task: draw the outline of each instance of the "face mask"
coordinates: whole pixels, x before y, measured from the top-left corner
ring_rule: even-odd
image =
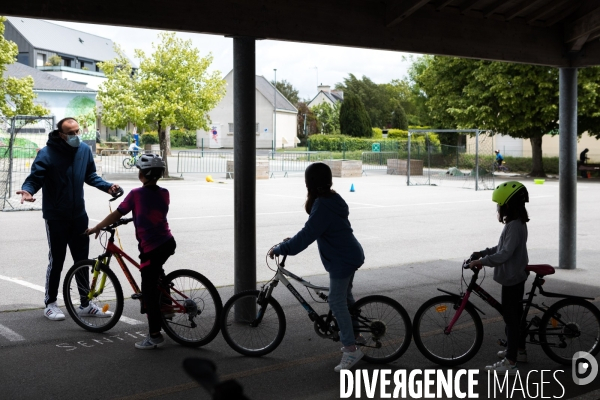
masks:
[[[80,136],[76,135],[65,135],[67,136],[66,143],[75,148],[76,148],[80,146],[81,142]]]

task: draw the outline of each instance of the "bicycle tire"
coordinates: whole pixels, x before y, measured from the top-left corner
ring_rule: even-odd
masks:
[[[124,304],[122,288],[115,274],[108,266],[101,264],[98,267],[100,271],[100,276],[97,283],[101,282],[104,275],[106,277],[105,283],[103,291],[95,296],[91,301],[104,311],[112,313],[110,317],[103,317],[81,316],[78,311],[84,296],[89,293],[90,273],[96,264],[96,260],[89,259],[80,261],[71,267],[65,276],[63,283],[63,296],[66,308],[70,316],[78,325],[87,330],[93,332],[104,332],[114,327],[122,315]],[[87,288],[84,280],[87,275]]]
[[[256,306],[259,294],[258,290],[244,291],[236,294],[228,300],[224,306],[221,321],[221,331],[225,340],[232,349],[245,356],[257,357],[265,355],[276,349],[283,339],[286,329],[286,321],[284,311],[278,302],[272,297],[268,299],[261,322],[255,328],[250,325],[256,319],[257,311]],[[238,310],[237,314],[233,307],[237,304],[241,307],[255,308],[252,310]],[[245,300],[248,304],[240,304]]]
[[[545,311],[540,322],[540,339],[543,351],[553,360],[563,365],[571,365],[575,352],[584,351],[595,357],[600,350],[600,312],[597,307],[585,300],[576,298],[568,298],[559,301]],[[554,337],[562,339],[567,347],[560,348],[555,346]]]
[[[135,165],[135,161],[133,164],[132,162],[132,158],[130,157],[126,157],[123,161],[123,167],[126,169],[130,169]]]
[[[210,343],[217,335],[219,331],[219,322],[223,307],[221,298],[216,288],[206,277],[195,271],[182,269],[171,272],[164,279],[162,285],[169,288],[171,298],[186,307],[187,313],[173,312],[172,306],[168,305],[173,301],[160,291],[159,300],[161,307],[161,322],[164,330],[168,336],[176,342],[185,346],[198,347]]]
[[[480,349],[483,339],[483,325],[479,314],[471,304],[467,304],[460,317],[456,322],[451,333],[447,335],[444,331],[454,316],[461,300],[457,297],[448,295],[435,297],[427,301],[418,309],[413,320],[413,332],[415,343],[422,354],[431,361],[439,365],[448,366],[456,366],[464,363],[473,358]]]
[[[410,345],[412,337],[412,324],[409,316],[405,309],[395,300],[386,296],[372,295],[360,299],[349,309],[354,321],[358,320],[360,330],[367,343],[360,348],[364,355],[362,359],[368,362],[378,364],[391,362],[401,357]]]

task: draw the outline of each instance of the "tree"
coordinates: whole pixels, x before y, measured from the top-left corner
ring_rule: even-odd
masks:
[[[349,74],[348,78],[344,78],[344,82],[336,84],[336,89],[344,91],[344,94],[351,94],[359,98],[368,114],[371,122],[374,127],[386,127],[391,122],[392,112],[397,105],[392,101],[390,91],[386,89],[386,84],[377,84],[364,75],[361,79],[356,78],[353,74]]]
[[[304,138],[307,136],[318,132],[317,125],[317,120],[311,109],[308,107],[306,102],[301,101],[297,103],[296,108],[298,109],[297,128],[297,136],[300,138]]]
[[[434,120],[445,127],[486,129],[496,133],[507,134],[513,137],[530,139],[532,148],[532,176],[545,176],[542,159],[542,141],[545,134],[558,134],[558,69],[548,67],[443,57],[423,57],[420,67],[420,72],[414,76],[418,84],[427,95],[427,105]],[[599,131],[597,111],[600,104],[598,97],[598,82],[600,75],[600,67],[582,69],[579,75],[578,102],[578,135],[587,130],[595,135]]]
[[[408,122],[406,114],[403,107],[399,104],[395,110],[394,110],[391,124],[393,129],[394,128],[404,130],[408,130]]]
[[[167,157],[169,153],[169,141],[168,128],[172,126],[184,127],[188,129],[209,129],[208,124],[210,120],[208,112],[214,108],[225,94],[225,84],[220,71],[208,72],[208,68],[212,62],[212,55],[201,58],[198,49],[192,47],[192,40],[184,41],[171,32],[159,33],[160,44],[153,44],[154,53],[148,56],[141,50],[135,50],[135,55],[140,61],[139,69],[133,70],[129,61],[122,51],[117,52],[117,58],[98,65],[109,79],[100,86],[98,97],[103,106],[102,119],[109,127],[124,127],[129,121],[134,123],[139,127],[154,128],[158,131],[160,148],[167,164],[165,176],[169,176]]]
[[[323,102],[312,107],[311,110],[317,121],[317,129],[326,134],[340,134],[340,102],[336,103],[332,105],[328,102]]]
[[[339,119],[340,123],[340,129],[342,134],[358,137],[371,137],[373,133],[370,118],[360,98],[352,94],[347,94],[341,106]]]
[[[49,114],[49,110],[39,105],[34,104],[34,99],[37,97],[33,91],[34,80],[31,76],[22,78],[4,77],[4,74],[7,70],[6,66],[15,63],[18,53],[18,49],[15,43],[4,38],[4,22],[6,18],[0,16],[0,115],[7,118],[11,118],[17,115],[24,115],[43,116]]]
[[[272,83],[282,95],[286,97],[291,104],[296,105],[299,101],[299,91],[294,88],[292,84],[285,80],[283,80],[275,82],[276,81],[271,81],[271,85]]]

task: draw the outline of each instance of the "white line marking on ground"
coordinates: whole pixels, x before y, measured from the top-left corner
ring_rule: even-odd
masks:
[[[0,324],[0,335],[4,337],[10,341],[23,341],[26,339],[25,338],[12,330]]]
[[[119,320],[127,324],[132,325],[137,325],[144,324],[144,322],[134,319],[127,317],[126,317],[122,315]]]
[[[45,293],[45,287],[27,282],[16,278],[12,278],[0,275],[0,279],[3,280],[10,282],[16,283],[23,286]],[[63,298],[61,294],[58,294],[57,297],[62,300]]]

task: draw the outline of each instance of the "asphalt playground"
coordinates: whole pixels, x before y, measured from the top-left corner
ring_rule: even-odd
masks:
[[[199,349],[187,349],[167,339],[167,345],[155,351],[138,351],[132,346],[148,329],[135,301],[126,300],[126,320],[104,334],[93,334],[80,329],[70,318],[58,323],[43,318],[43,291],[48,252],[44,223],[40,211],[0,212],[0,399],[206,399],[210,397],[182,370],[181,363],[185,357],[204,357],[216,362],[221,379],[237,379],[250,399],[340,399],[340,377],[332,370],[339,360],[339,344],[318,337],[304,311],[282,285],[273,293],[286,312],[287,332],[281,346],[263,358],[246,358],[231,350],[220,335],[211,343]],[[394,298],[402,304],[412,318],[421,304],[438,293],[436,288],[459,292],[462,261],[474,251],[495,245],[501,232],[490,191],[465,190],[462,184],[445,182],[438,186],[407,186],[405,177],[374,173],[358,178],[334,178],[334,188],[350,205],[350,221],[366,255],[365,265],[355,274],[355,297],[379,293]],[[171,194],[169,224],[177,242],[177,253],[167,262],[166,272],[181,268],[194,269],[208,277],[218,288],[224,303],[233,293],[233,182],[215,174],[213,183],[205,182],[205,175],[188,174],[181,180],[161,181]],[[264,263],[268,248],[301,229],[307,217],[303,209],[305,190],[302,174],[257,181],[257,286],[274,275]],[[599,181],[579,180],[577,190],[577,269],[559,270],[547,279],[546,290],[592,296],[597,307],[600,303],[600,245]],[[558,264],[559,217],[558,180],[549,179],[542,185],[535,185],[532,179],[522,178],[530,193],[528,245],[530,264]],[[585,387],[573,384],[571,369],[549,360],[540,348],[529,347],[529,362],[520,368],[545,390],[543,397],[600,399],[600,378]],[[497,339],[503,336],[503,324],[495,311],[476,298],[473,302],[484,311],[485,342],[476,357],[459,368],[480,369],[496,360]],[[288,259],[287,268],[313,283],[327,285],[327,279],[315,243],[304,252]],[[413,343],[400,359],[383,367],[360,362],[356,367],[372,371],[376,369],[406,370],[438,368],[423,357]],[[108,195],[86,186],[87,211],[92,225],[109,214]],[[137,246],[132,225],[119,229],[123,249],[135,256]],[[498,299],[500,286],[493,281],[490,270],[482,286]],[[480,398],[489,398],[483,371],[476,390]],[[118,180],[126,192],[140,184],[133,180]],[[98,241],[91,240],[91,258],[103,251]],[[556,371],[557,380],[536,374],[542,370]],[[516,392],[512,398],[543,398],[527,394]],[[127,283],[122,274],[118,273],[125,290]],[[535,299],[552,305],[554,299]],[[65,268],[73,264],[68,255]],[[371,398],[383,398],[379,392]],[[353,183],[356,192],[348,191]],[[323,305],[314,306],[325,311]]]

